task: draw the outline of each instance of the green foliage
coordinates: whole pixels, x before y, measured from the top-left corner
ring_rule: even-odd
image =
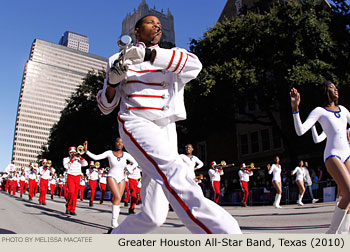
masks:
[[[203,65],[203,69],[197,79],[191,82],[185,97],[189,118],[186,127],[193,136],[204,140],[210,130],[230,130],[238,120],[236,115],[240,107],[249,100],[254,99],[258,103],[260,108],[269,118],[271,125],[278,126],[271,113],[279,113],[283,123],[279,126],[284,137],[288,142],[292,131],[292,121],[288,112],[290,111],[289,91],[291,87],[308,90],[315,100],[315,83],[324,78],[332,80],[347,91],[350,83],[349,36],[349,12],[336,11],[328,7],[324,1],[307,0],[303,1],[290,0],[277,3],[269,9],[265,7],[249,11],[245,14],[222,23],[218,23],[204,34],[203,38],[191,41],[191,51],[199,57]],[[251,123],[266,123],[266,120],[261,120],[253,113]],[[303,104],[308,108],[308,100],[304,99]],[[205,129],[197,125],[205,125]]]
[[[49,144],[48,152],[43,154],[44,157],[53,161],[53,166],[62,172],[62,161],[64,157],[68,156],[68,148],[71,146],[75,146],[82,145],[85,140],[88,140],[89,144],[89,149],[93,152],[99,153],[112,148],[115,139],[118,135],[117,110],[108,115],[103,115],[97,106],[96,95],[98,91],[103,87],[105,72],[101,71],[96,73],[92,71],[86,75],[82,84],[76,91],[68,101],[67,105],[61,113],[61,117],[58,123],[52,128],[48,144]]]

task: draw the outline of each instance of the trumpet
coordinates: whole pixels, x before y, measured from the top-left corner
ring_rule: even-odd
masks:
[[[260,167],[255,167],[254,163],[251,163],[250,165],[240,168],[242,169],[246,169],[250,170],[255,169],[260,169]]]
[[[85,153],[84,146],[83,145],[79,145],[77,148],[77,154],[81,156],[82,155]]]
[[[230,164],[225,164],[227,163],[223,160],[220,162],[221,163],[214,166],[216,168],[223,167],[221,168],[232,167],[234,166],[234,163]]]
[[[38,163],[33,163],[33,168],[37,169],[38,167]]]
[[[47,163],[48,166],[51,166],[52,165],[52,161],[50,160],[48,160]]]
[[[100,166],[100,162],[96,161],[98,162],[95,162],[95,167],[98,169]]]

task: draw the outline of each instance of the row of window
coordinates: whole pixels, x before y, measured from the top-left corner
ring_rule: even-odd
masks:
[[[278,129],[276,128],[271,128],[267,129],[264,129],[257,131],[247,133],[243,134],[240,134],[239,138],[240,154],[243,155],[253,154],[255,153],[267,151],[280,148],[282,147],[282,141],[280,133]]]

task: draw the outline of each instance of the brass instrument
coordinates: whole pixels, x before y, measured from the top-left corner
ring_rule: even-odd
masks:
[[[38,163],[33,163],[33,168],[37,169],[38,167]]]
[[[95,167],[98,169],[100,166],[100,162],[96,161],[95,163]]]
[[[83,145],[79,145],[77,148],[77,152],[80,156],[84,154],[85,153],[84,146]]]
[[[47,163],[48,166],[51,166],[52,165],[52,161],[50,160],[48,160]]]
[[[234,165],[234,163],[230,164],[226,164],[226,163],[223,159],[220,163],[220,164],[215,165],[214,168],[220,168],[220,167],[224,168],[229,167],[233,167]]]
[[[204,180],[204,175],[203,174],[199,174],[199,175],[195,177],[195,179],[200,180]]]
[[[251,163],[251,164],[241,168],[241,169],[254,170],[260,169],[260,167],[255,167],[254,163]]]

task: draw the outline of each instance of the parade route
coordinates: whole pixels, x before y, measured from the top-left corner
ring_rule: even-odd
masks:
[[[106,233],[110,226],[111,216],[111,202],[106,201],[100,205],[97,200],[92,208],[88,206],[88,199],[82,202],[78,199],[77,206],[77,216],[70,216],[65,214],[65,200],[56,196],[53,201],[48,196],[46,201],[47,205],[38,205],[38,197],[34,197],[33,201],[28,201],[28,196],[25,194],[21,200],[18,193],[16,196],[10,196],[1,190],[0,195],[0,234],[101,234]],[[244,234],[266,234],[273,233],[286,234],[315,233],[324,234],[328,228],[334,209],[335,202],[328,203],[306,204],[304,206],[290,205],[286,206],[282,205],[283,209],[276,209],[272,206],[245,207],[231,206],[223,206],[238,222]],[[174,212],[169,212],[166,222],[160,227],[154,230],[152,234],[190,234],[189,230],[185,227]],[[128,214],[128,207],[122,207],[119,219],[120,223]],[[137,205],[135,212],[140,212],[140,205]]]

